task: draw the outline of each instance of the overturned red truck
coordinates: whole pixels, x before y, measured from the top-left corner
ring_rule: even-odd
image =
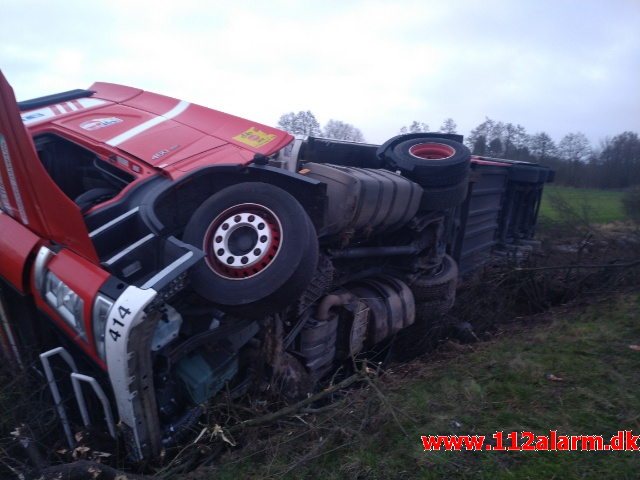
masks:
[[[237,395],[269,380],[291,398],[306,394],[320,379],[351,358],[380,348],[397,334],[445,313],[453,304],[460,276],[486,263],[494,251],[522,254],[533,237],[543,184],[552,179],[553,172],[538,164],[472,157],[458,135],[423,133],[397,136],[379,146],[308,137],[295,138],[285,132],[218,111],[129,87],[105,83],[17,103],[9,83],[0,75],[0,348],[6,360],[18,368],[35,368],[49,387],[67,439],[73,444],[72,430],[83,421],[124,439],[133,460],[152,457],[181,439],[198,419],[204,403],[223,389]]]

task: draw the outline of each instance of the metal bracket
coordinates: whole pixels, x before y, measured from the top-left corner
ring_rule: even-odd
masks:
[[[50,363],[49,358],[55,355],[60,355],[62,359],[66,362],[74,373],[78,372],[75,362],[69,353],[62,347],[58,347],[40,354],[40,359],[43,366],[48,384],[53,397],[54,403],[62,424],[66,438],[70,448],[74,448],[75,444],[70,425],[60,394]]]
[[[90,421],[88,411],[80,383],[81,381],[89,384],[100,401],[102,405],[106,423],[110,434],[114,438],[116,438],[116,434],[115,425],[109,402],[103,390],[96,380],[95,378],[74,372],[70,375],[77,403],[85,426],[90,426]]]

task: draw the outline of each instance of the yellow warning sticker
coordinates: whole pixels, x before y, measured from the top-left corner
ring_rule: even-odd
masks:
[[[233,137],[233,139],[237,141],[248,145],[255,148],[259,148],[272,141],[276,138],[276,134],[268,134],[260,130],[258,130],[252,127],[247,130]]]

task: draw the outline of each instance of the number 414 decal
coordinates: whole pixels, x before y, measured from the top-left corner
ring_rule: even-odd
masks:
[[[119,314],[120,320],[116,318],[117,316],[112,317],[112,328],[109,329],[109,333],[111,336],[114,342],[118,341],[118,338],[122,336],[122,333],[118,330],[126,325],[121,321],[131,314],[131,310],[123,306],[119,306],[117,310],[118,316]]]

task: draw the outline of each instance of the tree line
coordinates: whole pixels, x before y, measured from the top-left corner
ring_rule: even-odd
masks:
[[[528,133],[522,125],[502,122],[487,118],[482,123],[472,130],[466,138],[465,142],[472,152],[477,155],[541,163],[553,168],[556,172],[556,183],[577,187],[608,188],[626,188],[640,184],[640,140],[636,132],[627,131],[601,141],[599,147],[593,147],[586,136],[580,132],[568,133],[556,144],[547,132]]]
[[[365,142],[363,134],[359,129],[348,123],[338,120],[330,119],[323,129],[311,111],[307,111],[292,112],[284,114],[280,117],[277,127],[292,134],[315,136],[321,136],[327,138],[357,142]]]
[[[276,126],[281,129],[293,134],[316,136],[320,136],[333,139],[357,142],[365,142],[364,136],[360,130],[351,124],[338,120],[330,119],[322,129],[315,116],[311,111],[307,111],[291,112],[281,115]],[[410,125],[401,127],[399,134],[426,132],[430,131],[429,124],[415,120]],[[455,122],[452,118],[446,118],[438,131],[444,133],[456,133],[457,126]]]
[[[567,133],[557,144],[547,132],[528,133],[523,125],[486,118],[483,122],[476,126],[464,140],[474,155],[542,163],[556,170],[556,183],[576,187],[609,188],[626,188],[640,184],[640,140],[636,132],[626,131],[601,141],[599,146],[595,147],[591,145],[587,137],[581,132]],[[282,115],[278,123],[278,127],[294,134],[312,135],[341,140],[364,142],[364,137],[359,129],[352,125],[338,120],[330,120],[323,129],[310,111],[301,111],[297,113],[292,112]],[[400,134],[432,131],[427,123],[415,120],[410,125],[401,127]],[[437,132],[446,133],[456,133],[457,125],[453,119],[447,117]]]

